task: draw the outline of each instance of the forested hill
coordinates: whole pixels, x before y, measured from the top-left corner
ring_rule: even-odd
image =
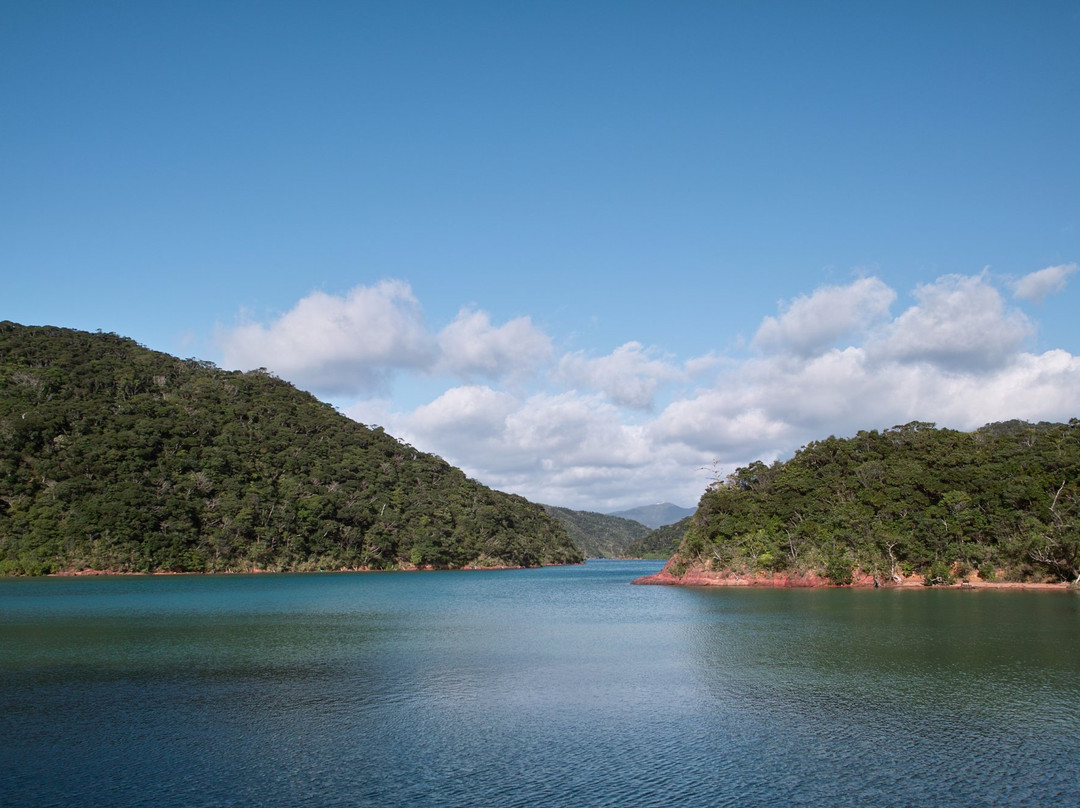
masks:
[[[591,558],[641,559],[668,559],[675,553],[692,517],[686,516],[676,523],[665,525],[654,530],[642,523],[629,518],[586,511],[576,511],[565,508],[544,505],[545,511],[563,523],[574,542]],[[662,507],[674,509],[678,507],[666,504]]]
[[[625,558],[630,556],[630,546],[650,533],[650,529],[642,523],[630,519],[586,511],[576,511],[566,508],[544,505],[546,512],[562,523],[577,546],[581,547],[589,558]]]
[[[692,516],[686,516],[677,522],[659,527],[632,543],[627,550],[627,555],[635,558],[668,559],[676,553],[687,530],[691,524]]]
[[[851,439],[830,438],[807,445],[786,462],[752,463],[706,491],[678,552],[667,569],[678,576],[690,566],[741,574],[818,572],[836,583],[849,583],[857,570],[886,580],[916,572],[932,583],[948,583],[956,576],[976,572],[985,580],[1080,580],[1080,420],[1064,424],[1012,422],[992,424],[970,433],[935,428],[933,424],[915,422],[882,431],[861,432]]]
[[[323,402],[264,372],[225,372],[208,363],[152,352],[118,335],[0,323],[0,574],[34,574],[65,570],[164,571],[290,570],[531,565],[580,562],[583,557],[563,527],[536,504],[483,487],[440,459],[348,419]]]

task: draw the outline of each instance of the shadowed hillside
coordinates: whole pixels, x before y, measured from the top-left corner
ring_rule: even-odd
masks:
[[[628,549],[628,555],[638,558],[668,559],[676,552],[692,520],[692,516],[687,516],[675,523],[659,527],[631,544]]]
[[[649,533],[649,528],[641,523],[628,519],[586,511],[576,511],[566,508],[544,505],[545,510],[553,517],[562,523],[575,543],[591,558],[619,558],[634,557],[629,548],[635,542]]]

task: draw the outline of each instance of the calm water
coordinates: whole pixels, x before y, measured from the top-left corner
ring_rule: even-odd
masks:
[[[438,806],[1076,805],[1080,764],[1080,596],[1064,593],[917,591],[688,590],[629,586],[630,579],[659,569],[650,562],[592,562],[582,567],[522,571],[17,580],[0,580],[0,804],[7,806]]]

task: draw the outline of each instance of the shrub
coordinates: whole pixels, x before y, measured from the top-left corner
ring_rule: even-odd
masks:
[[[672,558],[668,566],[669,572],[677,578],[681,578],[686,572],[688,568],[687,562],[680,556],[677,556]]]
[[[854,579],[852,567],[848,560],[841,555],[832,555],[827,560],[824,573],[826,578],[835,585],[844,586],[850,585]]]
[[[926,586],[947,585],[954,583],[955,579],[951,567],[942,561],[938,560],[931,565],[924,578],[924,583]]]

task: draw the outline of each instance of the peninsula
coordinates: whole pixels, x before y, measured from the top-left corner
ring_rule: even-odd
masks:
[[[862,431],[850,438],[832,437],[806,445],[786,462],[752,463],[708,487],[677,548],[662,572],[636,583],[741,586],[921,586],[1060,588],[1080,585],[1080,420],[1063,424],[1014,421],[990,424],[969,433],[937,428],[931,423],[913,422],[881,431]]]

